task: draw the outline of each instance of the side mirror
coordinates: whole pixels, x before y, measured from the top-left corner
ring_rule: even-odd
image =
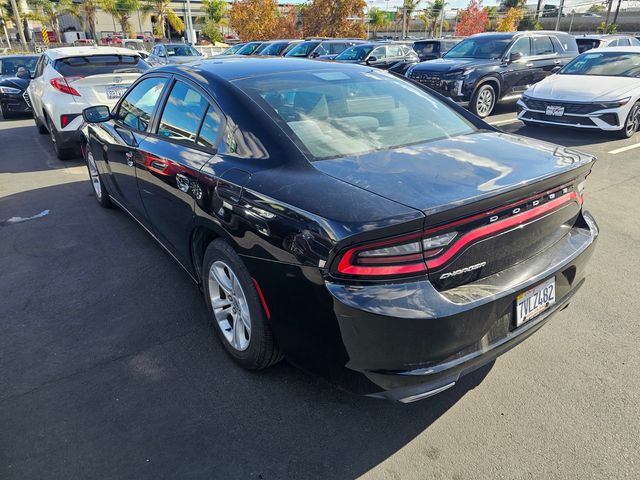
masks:
[[[523,56],[521,52],[513,52],[515,53],[511,53],[509,57],[509,63],[512,63],[517,61],[521,59]]]
[[[555,74],[559,72],[562,68],[561,66],[555,66],[551,71],[552,74]]]
[[[366,63],[369,64],[377,61],[377,57],[373,56],[371,56],[367,58]]]
[[[17,69],[16,76],[17,78],[26,79],[30,79],[31,77],[30,72],[24,67],[20,67]]]
[[[84,120],[88,123],[100,123],[105,122],[111,119],[111,113],[108,106],[101,105],[99,106],[94,106],[86,108],[82,111],[82,115]]]

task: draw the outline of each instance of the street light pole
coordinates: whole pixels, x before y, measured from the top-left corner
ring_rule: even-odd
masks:
[[[564,0],[560,0],[560,4],[558,10],[557,18],[556,22],[555,31],[558,31],[559,29],[560,20],[564,4]]]
[[[193,33],[192,21],[191,10],[191,4],[190,0],[186,0],[187,6],[187,41],[190,43],[195,43],[193,37],[192,39]]]

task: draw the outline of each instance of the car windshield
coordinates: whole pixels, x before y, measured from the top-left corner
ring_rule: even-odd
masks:
[[[587,52],[577,57],[564,67],[559,73],[567,75],[615,76],[640,78],[640,53],[628,52],[616,52],[598,51],[596,52]]]
[[[116,73],[142,73],[150,68],[148,64],[137,55],[95,55],[91,56],[81,56],[65,58],[57,60],[54,65],[55,70],[65,77],[84,77],[94,75]]]
[[[365,59],[373,49],[374,46],[364,45],[362,46],[357,46],[349,48],[344,51],[336,57],[336,60],[348,60],[352,61],[354,60],[361,61]]]
[[[261,44],[261,42],[252,42],[246,44],[240,48],[237,52],[234,52],[238,55],[251,55]]]
[[[39,56],[22,56],[20,57],[8,57],[0,58],[0,76],[15,76],[20,67],[24,67],[33,75]]]
[[[285,49],[289,42],[276,42],[270,44],[260,52],[260,55],[269,56],[275,56],[279,55]]]
[[[397,78],[385,72],[371,71],[365,69],[351,70],[332,69],[300,72],[290,72],[245,78],[236,82],[238,86],[268,111],[277,123],[286,124],[294,134],[294,140],[316,160],[356,155],[379,150],[385,150],[417,144],[441,138],[467,134],[475,131],[475,127],[446,103],[403,79]]]
[[[243,44],[238,44],[227,49],[222,55],[232,55],[236,54],[237,51],[245,45]]]
[[[180,45],[176,46],[165,46],[168,57],[177,56],[200,56],[201,54],[193,47],[189,45]]]
[[[511,41],[511,38],[496,38],[492,36],[481,36],[468,38],[459,43],[448,51],[444,56],[446,58],[468,58],[491,59],[495,59],[499,58],[503,55]]]
[[[303,42],[297,45],[289,51],[286,55],[288,57],[306,57],[322,42],[316,41],[306,41],[308,42]]]

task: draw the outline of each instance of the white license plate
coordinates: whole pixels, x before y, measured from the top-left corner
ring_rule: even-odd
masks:
[[[563,116],[565,108],[564,107],[556,106],[547,106],[546,109],[546,115],[551,116]]]
[[[109,86],[106,88],[107,98],[112,99],[116,99],[121,97],[126,91],[128,87],[128,85],[126,86]]]
[[[530,320],[548,308],[556,302],[556,291],[555,278],[551,278],[545,282],[536,286],[529,290],[518,295],[516,301],[516,325],[517,327]]]

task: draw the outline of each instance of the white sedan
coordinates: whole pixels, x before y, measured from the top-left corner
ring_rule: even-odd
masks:
[[[617,47],[605,49],[588,51],[578,56],[559,71],[529,88],[518,102],[518,118],[527,125],[548,125],[567,126],[584,129],[596,129],[615,132],[624,138],[632,137],[640,126],[640,47]]]

